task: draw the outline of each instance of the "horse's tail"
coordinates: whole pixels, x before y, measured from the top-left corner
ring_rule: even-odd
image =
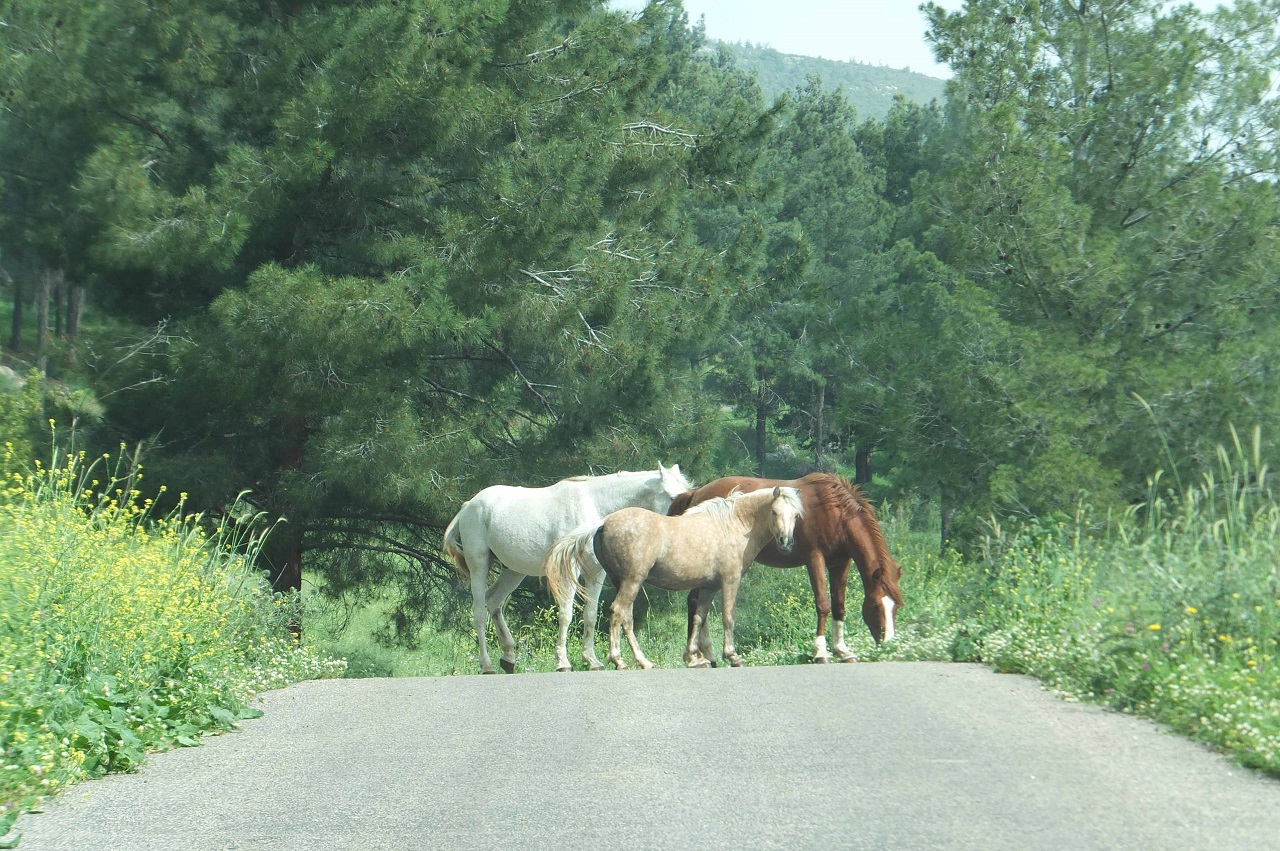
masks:
[[[547,554],[543,566],[549,589],[554,599],[558,602],[574,594],[586,599],[586,590],[581,581],[581,575],[584,569],[593,570],[597,564],[592,541],[599,525],[594,523],[579,528],[559,539]]]
[[[453,563],[464,582],[469,583],[470,579],[470,570],[467,564],[461,543],[458,527],[458,523],[462,512],[460,511],[449,523],[443,535],[442,544],[443,550]]]

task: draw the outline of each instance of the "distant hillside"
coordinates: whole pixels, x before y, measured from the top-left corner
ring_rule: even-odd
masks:
[[[733,52],[742,67],[756,73],[759,83],[767,96],[772,98],[805,82],[807,75],[819,76],[828,88],[842,87],[861,117],[883,117],[888,111],[896,94],[901,94],[911,101],[922,104],[944,99],[945,81],[912,71],[847,61],[839,61],[780,53],[772,48],[746,43],[735,43],[724,45]]]

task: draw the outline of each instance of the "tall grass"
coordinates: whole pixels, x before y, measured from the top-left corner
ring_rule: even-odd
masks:
[[[137,767],[147,750],[193,744],[204,731],[233,728],[238,719],[254,714],[248,703],[254,692],[304,678],[334,674],[341,668],[296,645],[286,631],[291,601],[272,594],[249,560],[257,543],[224,524],[208,531],[198,518],[176,513],[153,518],[151,502],[139,500],[139,469],[121,458],[90,461],[74,454],[49,467],[9,475],[0,494],[0,837],[25,806],[82,778]]]
[[[1280,554],[1280,509],[1258,454],[1257,436],[1248,450],[1237,438],[1231,448],[1219,451],[1216,467],[1183,492],[1162,491],[1159,477],[1152,479],[1148,501],[1121,517],[1106,518],[1097,531],[1084,511],[1070,522],[1005,529],[993,523],[987,546],[980,600],[956,638],[957,656],[984,660],[1001,670],[1033,674],[1068,695],[1155,718],[1187,734],[1236,754],[1243,762],[1280,774]]]

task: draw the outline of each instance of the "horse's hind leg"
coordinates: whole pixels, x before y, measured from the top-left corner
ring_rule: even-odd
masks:
[[[689,597],[689,629],[688,643],[684,657],[687,667],[694,668],[715,667],[714,656],[711,646],[708,620],[710,605],[714,595],[714,588],[704,588],[691,591]]]
[[[599,660],[595,651],[595,634],[599,603],[605,579],[605,572],[600,568],[589,569],[583,576],[586,593],[583,611],[584,631],[582,657],[591,671],[602,670],[604,666]]]
[[[515,673],[516,643],[503,616],[503,608],[508,597],[523,580],[525,575],[503,567],[495,584],[488,589],[486,596],[486,606],[495,623],[501,648],[500,665],[506,673]]]
[[[698,642],[698,635],[700,624],[699,614],[700,606],[700,589],[695,588],[689,592],[687,599],[687,642],[685,651],[683,656],[686,667],[693,668],[707,667],[710,662],[701,654]]]
[[[467,558],[473,601],[473,616],[477,639],[479,663],[483,674],[495,674],[488,652],[486,638],[487,615],[486,600],[487,584],[491,563],[489,554],[475,555],[473,549],[467,549]]]
[[[571,589],[566,592],[563,599],[556,599],[558,614],[558,630],[557,641],[555,649],[556,667],[557,672],[568,672],[572,670],[567,653],[567,637],[571,620],[574,594]]]
[[[701,590],[699,612],[700,623],[697,636],[698,650],[712,668],[716,667],[710,634],[709,619],[710,608],[715,596],[715,588],[707,588]]]
[[[847,584],[850,570],[850,559],[845,559],[830,571],[830,584],[832,601],[833,633],[832,649],[837,660],[841,662],[856,662],[856,656],[848,647],[845,641],[844,630],[845,625]]]
[[[654,667],[653,663],[644,655],[635,636],[634,629],[633,605],[628,611],[626,617],[623,622],[623,627],[630,647],[637,665],[643,669],[647,670]]]
[[[628,640],[633,641],[630,625],[635,600],[641,584],[633,581],[620,582],[619,588],[611,605],[611,612],[609,636],[609,652],[606,661],[620,671],[628,667],[622,658],[620,646],[620,633],[624,625],[627,624]],[[633,646],[633,652],[637,649]]]
[[[828,663],[831,657],[827,648],[826,635],[826,623],[831,610],[831,604],[828,596],[825,558],[820,551],[816,550],[811,553],[807,563],[808,573],[814,595],[817,623],[814,642],[814,663]]]

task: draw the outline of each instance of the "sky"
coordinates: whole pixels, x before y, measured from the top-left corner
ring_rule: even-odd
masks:
[[[767,45],[785,53],[905,68],[939,78],[950,78],[949,67],[935,63],[931,49],[925,40],[926,20],[919,8],[920,0],[683,0],[692,24],[705,15],[707,35],[716,40]],[[643,0],[613,0],[616,8],[642,8]],[[943,8],[954,11],[963,7],[963,0],[934,0]],[[1192,0],[1200,8],[1214,8],[1220,0]]]

